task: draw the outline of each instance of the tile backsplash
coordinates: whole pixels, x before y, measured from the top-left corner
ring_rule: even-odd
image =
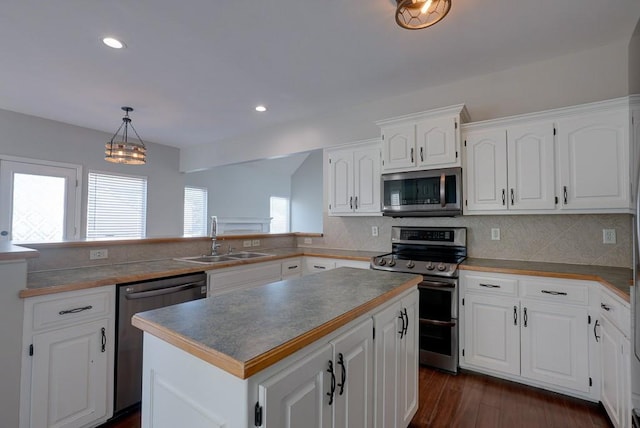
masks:
[[[468,256],[478,258],[504,259],[626,267],[632,267],[632,221],[633,217],[627,214],[537,215],[465,216],[451,218],[401,218],[379,217],[329,217],[324,215],[324,238],[313,238],[313,244],[306,246],[387,252],[391,250],[390,237],[391,226],[454,226],[467,227]],[[616,244],[603,244],[603,229],[616,229]],[[491,240],[491,228],[500,228],[500,240]],[[372,237],[372,226],[378,226],[379,237]],[[303,239],[298,238],[298,246],[304,247]]]

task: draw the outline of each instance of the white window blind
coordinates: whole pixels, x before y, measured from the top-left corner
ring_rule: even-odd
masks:
[[[289,223],[289,198],[270,196],[270,216],[272,217],[270,227],[270,233],[288,233],[290,228]]]
[[[146,216],[147,182],[146,177],[116,175],[90,172],[88,176],[87,238],[122,237],[144,237],[146,233]]]
[[[184,193],[184,236],[207,236],[207,189],[205,188],[186,186]]]

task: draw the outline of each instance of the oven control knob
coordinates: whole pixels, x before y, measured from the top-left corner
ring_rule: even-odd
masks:
[[[435,269],[435,265],[431,262],[430,262],[426,264],[426,269],[431,271]]]
[[[437,270],[440,271],[445,271],[446,269],[446,265],[442,263],[441,263],[437,266]]]
[[[390,261],[389,259],[388,266],[392,267],[396,265],[396,261],[393,259],[391,259]]]
[[[386,260],[382,258],[378,260],[377,264],[380,266],[384,266],[386,264]]]
[[[406,267],[410,269],[414,268],[415,264],[412,260],[411,260],[407,262]]]

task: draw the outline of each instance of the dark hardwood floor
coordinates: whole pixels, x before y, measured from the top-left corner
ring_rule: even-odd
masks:
[[[469,372],[463,372],[455,376],[420,366],[419,381],[419,408],[409,427],[414,428],[461,427],[494,428],[539,428],[592,428],[597,427],[608,428],[612,426],[600,405],[491,377]],[[103,426],[103,428],[140,428],[140,412],[135,412]]]

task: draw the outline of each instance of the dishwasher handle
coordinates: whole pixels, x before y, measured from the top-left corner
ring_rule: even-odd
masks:
[[[205,285],[203,281],[197,281],[199,282],[194,282],[175,286],[171,287],[161,288],[147,291],[135,292],[125,294],[125,299],[131,300],[151,297],[163,295],[170,294],[186,290],[192,288],[201,287]]]

